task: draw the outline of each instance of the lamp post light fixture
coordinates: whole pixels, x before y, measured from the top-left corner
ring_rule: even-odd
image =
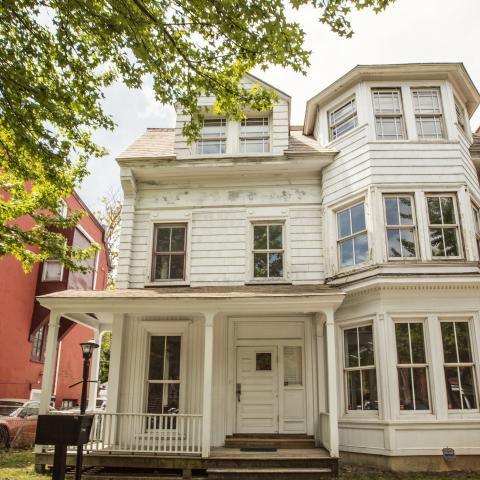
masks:
[[[80,414],[84,415],[87,407],[87,387],[90,364],[90,361],[94,350],[98,348],[98,344],[91,340],[91,341],[80,343],[80,346],[82,350],[83,358],[83,367],[82,384],[80,406]],[[75,475],[75,480],[81,480],[81,475],[83,455],[83,445],[79,445],[77,448],[77,453]]]

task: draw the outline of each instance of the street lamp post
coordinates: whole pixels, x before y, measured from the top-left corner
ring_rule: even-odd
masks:
[[[86,409],[87,405],[87,388],[88,378],[90,363],[91,358],[94,350],[100,346],[92,340],[88,342],[81,343],[80,346],[82,350],[83,358],[83,370],[82,383],[80,407],[80,413],[81,415],[85,414]],[[83,455],[83,445],[79,445],[77,448],[76,467],[75,474],[75,480],[81,480],[81,475]]]

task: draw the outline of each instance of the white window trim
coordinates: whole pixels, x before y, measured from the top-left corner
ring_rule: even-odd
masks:
[[[183,219],[178,212],[161,212],[161,218],[157,214],[153,214],[149,221],[150,224],[148,229],[149,235],[147,243],[147,251],[145,269],[145,281],[144,286],[148,287],[163,286],[186,286],[190,284],[191,256],[192,228],[192,217],[191,212],[184,212]],[[185,268],[185,279],[181,280],[160,280],[152,281],[153,269],[153,244],[154,240],[155,226],[163,224],[167,225],[176,223],[186,225],[187,229]]]
[[[449,136],[445,118],[445,110],[441,85],[430,85],[432,86],[424,85],[421,86],[415,85],[410,86],[410,94],[412,105],[413,118],[417,139],[422,142],[430,142],[447,141]],[[438,94],[440,113],[417,113],[415,109],[414,92],[422,90],[436,90]],[[441,137],[429,138],[424,138],[419,134],[417,124],[417,116],[436,117],[440,117]]]
[[[207,156],[211,156],[224,155],[228,153],[228,139],[229,121],[225,117],[217,116],[206,116],[202,121],[202,129],[203,127],[204,121],[215,120],[224,121],[225,123],[224,127],[218,127],[220,128],[224,128],[224,135],[221,135],[203,138],[200,131],[200,136],[195,144],[194,150],[196,155]],[[224,143],[224,152],[211,153],[207,153],[203,151],[203,145],[201,149],[201,144],[204,140],[213,142],[216,141]]]
[[[263,136],[253,137],[242,137],[242,120],[238,121],[238,126],[237,145],[236,150],[239,154],[246,155],[261,155],[272,152],[272,127],[273,123],[272,116],[269,112],[265,112],[264,114],[260,113],[250,114],[245,114],[247,115],[245,120],[249,119],[258,118],[268,118],[268,137]],[[267,139],[269,146],[268,150],[261,151],[257,152],[241,152],[242,138],[251,139],[257,139],[255,138],[263,139]]]
[[[420,252],[419,232],[417,218],[415,192],[397,193],[384,191],[381,195],[382,199],[382,204],[384,224],[385,254],[388,262],[418,261],[421,257]],[[390,257],[389,254],[387,230],[392,229],[407,229],[411,227],[414,231],[414,236],[416,255],[413,257]],[[412,200],[412,208],[413,224],[409,225],[401,225],[395,226],[387,224],[386,209],[384,198],[389,198],[408,197]]]
[[[63,281],[64,273],[64,265],[60,262],[58,260],[52,259],[48,259],[43,262],[42,269],[42,282],[51,283],[57,282],[61,282]],[[61,268],[60,273],[60,277],[58,280],[46,279],[47,269],[47,264],[50,263],[55,263],[59,263]]]

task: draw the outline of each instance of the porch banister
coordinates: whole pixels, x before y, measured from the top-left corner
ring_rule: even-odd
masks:
[[[43,374],[39,408],[39,414],[48,414],[52,391],[56,365],[56,357],[60,320],[61,316],[60,313],[52,310],[49,318],[47,339],[45,353]]]
[[[334,314],[333,310],[327,310],[325,313],[326,321],[325,325],[327,358],[328,405],[329,419],[330,453],[332,457],[339,457],[339,443],[338,420],[338,406],[337,383],[337,369],[335,341],[335,335]]]
[[[98,389],[98,381],[100,361],[101,345],[101,340],[102,336],[98,329],[93,329],[93,338],[94,342],[100,346],[93,351],[90,373],[89,393],[88,406],[87,410],[91,411],[95,410],[96,406],[97,395]]]
[[[214,313],[205,313],[205,327],[204,350],[204,368],[203,391],[202,444],[202,457],[208,457],[210,452],[211,435],[212,391],[213,365],[213,343],[214,321]]]

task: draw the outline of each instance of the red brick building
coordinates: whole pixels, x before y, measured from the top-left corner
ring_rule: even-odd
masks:
[[[19,261],[12,257],[3,257],[0,261],[0,398],[31,398],[42,388],[43,360],[49,314],[49,311],[40,306],[35,299],[36,296],[69,288],[82,289],[102,289],[106,287],[108,270],[107,257],[104,247],[104,230],[76,193],[66,199],[65,206],[70,212],[84,210],[86,214],[75,228],[64,231],[68,244],[79,247],[87,247],[94,241],[103,247],[96,257],[90,261],[95,271],[85,274],[65,270],[58,261],[48,261],[40,265],[36,264],[30,273],[24,274]],[[56,407],[68,407],[77,404],[80,396],[80,386],[68,388],[82,378],[82,361],[79,343],[90,340],[93,336],[91,328],[75,324],[66,318],[62,318],[57,353],[57,368],[53,391]],[[24,228],[33,227],[33,220],[29,217],[23,217],[17,221]]]

